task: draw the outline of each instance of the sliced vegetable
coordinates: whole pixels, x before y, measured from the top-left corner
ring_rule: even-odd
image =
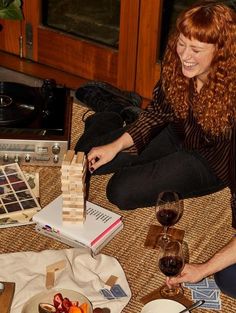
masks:
[[[69,309],[68,313],[83,313],[83,312],[80,308],[80,307],[75,306],[71,306]]]
[[[84,302],[85,303],[83,303],[78,307],[82,309],[82,313],[87,313],[88,311],[88,304]]]

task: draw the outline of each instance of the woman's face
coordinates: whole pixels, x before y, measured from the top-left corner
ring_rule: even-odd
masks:
[[[195,77],[205,83],[205,81],[209,72],[212,60],[214,56],[215,49],[215,45],[207,43],[201,42],[195,39],[191,39],[186,38],[183,34],[180,34],[177,44],[177,52],[181,62],[182,66],[182,71],[183,75],[189,78]]]

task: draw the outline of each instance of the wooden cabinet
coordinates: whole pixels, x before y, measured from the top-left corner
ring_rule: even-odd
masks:
[[[153,87],[155,83],[159,78],[160,66],[157,62],[157,55],[160,32],[162,0],[120,0],[120,15],[119,48],[115,49],[89,40],[84,40],[72,35],[46,27],[41,24],[41,0],[23,0],[24,21],[10,21],[0,20],[3,28],[0,34],[0,65],[28,74],[33,75],[40,78],[46,76],[54,77],[58,81],[66,85],[71,88],[76,88],[80,82],[88,80],[99,80],[106,81],[123,89],[131,90],[135,90],[147,99],[151,97]]]

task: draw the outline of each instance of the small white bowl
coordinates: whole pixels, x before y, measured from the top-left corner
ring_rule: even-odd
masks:
[[[156,299],[158,300],[154,300],[148,303],[142,308],[141,313],[178,313],[182,310],[186,309],[186,307],[180,303],[176,301],[167,299]],[[188,313],[190,312],[188,311],[187,311]]]

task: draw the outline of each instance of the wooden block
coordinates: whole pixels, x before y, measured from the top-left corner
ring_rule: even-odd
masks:
[[[63,214],[63,223],[67,221],[75,222],[78,221],[83,221],[84,217],[83,213],[79,214],[81,215],[75,214],[76,215],[71,214],[67,215]]]
[[[63,177],[61,180],[61,184],[64,186],[68,186],[67,185],[69,186],[69,180],[68,179]]]
[[[55,279],[55,272],[53,271],[50,272],[49,270],[46,274],[46,288],[49,289],[53,288],[54,287]]]
[[[76,156],[76,163],[78,163],[84,165],[85,153],[83,152],[78,152]]]
[[[78,210],[83,211],[84,207],[84,202],[80,203],[63,203],[63,211],[69,211]]]
[[[74,190],[74,188],[80,187],[84,185],[84,183],[80,181],[72,182],[73,181],[68,181],[68,183],[64,184],[67,186],[68,185],[70,190]]]
[[[72,182],[76,183],[80,183],[83,182],[84,179],[83,176],[77,173],[78,174],[73,173],[69,173],[69,175],[68,179],[70,183]]]
[[[73,211],[66,210],[64,211],[63,212],[63,216],[67,218],[70,217],[79,217],[79,218],[84,215],[83,212],[84,211],[76,211],[76,212],[72,210]]]
[[[70,208],[66,207],[64,208],[63,206],[63,214],[78,214],[76,215],[81,214],[83,214],[83,210],[85,209],[81,208]]]
[[[0,295],[0,312],[3,313],[10,313],[11,306],[15,290],[15,283],[13,282],[0,282],[4,284],[4,288],[3,292]]]
[[[67,207],[72,209],[73,208],[82,208],[83,210],[84,206],[84,201],[83,198],[81,202],[81,200],[79,201],[75,201],[77,202],[73,201],[69,200],[71,201],[63,201],[63,207]]]
[[[160,237],[163,232],[163,227],[162,227],[158,225],[151,225],[149,229],[149,231],[147,235],[146,240],[144,244],[145,247],[155,248],[159,248],[158,245],[158,241]],[[180,240],[178,241],[183,242],[184,234],[185,233],[184,230],[179,229],[172,227],[171,226],[168,230],[168,235],[170,235],[174,238],[172,239]]]
[[[79,208],[84,208],[84,202],[85,202],[83,197],[79,198],[78,197],[74,199],[73,198],[67,199],[69,198],[63,199],[63,207],[70,207],[70,205],[74,206],[76,205],[77,207],[77,204]]]
[[[70,193],[64,193],[66,194],[62,194],[62,197],[63,201],[79,201],[84,200],[84,194],[82,193],[74,193],[76,194]]]
[[[46,288],[49,289],[53,287],[54,287],[55,279],[55,272],[59,270],[64,269],[66,265],[66,260],[62,260],[47,266],[46,269]]]
[[[75,152],[74,150],[68,150],[64,157],[62,164],[63,167],[63,164],[70,164],[72,162]]]
[[[84,221],[84,219],[83,218],[79,219],[81,218],[65,218],[64,220],[63,218],[63,223],[74,224],[79,224],[79,225],[83,223]]]
[[[46,271],[57,271],[62,269],[66,267],[66,260],[61,260],[59,261],[47,266],[46,269]]]
[[[72,196],[68,198],[64,198],[63,201],[63,205],[67,205],[69,208],[70,204],[75,205],[80,205],[80,207],[83,207],[84,205],[84,198],[83,196],[79,197],[76,193],[75,196],[75,198],[72,197]]]
[[[85,190],[85,187],[82,185],[78,186],[70,186],[69,189],[70,187],[70,192],[75,193],[85,192],[86,188]]]
[[[83,167],[79,165],[75,164],[71,164],[69,168],[68,169],[68,170],[71,174],[72,172],[81,173],[82,176],[83,171]]]
[[[71,184],[80,185],[84,183],[81,177],[80,178],[72,176],[70,176],[70,178],[68,180],[68,184]]]
[[[84,216],[83,212],[76,212],[76,215],[75,212],[72,212],[66,211],[64,212],[63,213],[63,219],[64,217],[67,218],[79,218],[79,219]]]
[[[68,208],[64,209],[63,207],[63,213],[62,211],[63,219],[64,221],[64,218],[80,218],[84,216],[84,210],[82,209],[66,209]]]
[[[84,204],[84,194],[82,193],[70,193],[70,194],[64,197],[62,197],[64,205],[66,202],[67,204],[74,203]]]
[[[73,212],[64,212],[62,216],[63,217],[63,221],[65,221],[67,219],[72,219],[70,220],[75,219],[79,219],[79,220],[83,219],[83,212],[79,212],[79,214],[73,214]]]
[[[110,287],[114,287],[113,286],[116,282],[118,279],[118,277],[113,275],[111,275],[105,283],[107,285]]]
[[[69,185],[67,186],[68,185],[65,185],[61,186],[61,191],[64,192],[69,192]]]
[[[67,177],[68,180],[71,181],[76,181],[74,182],[78,181],[82,181],[84,179],[84,175],[73,172],[71,173],[69,173],[69,175]]]
[[[75,215],[75,214],[79,216],[79,215],[83,215],[83,209],[76,209],[72,208],[74,209],[68,208],[63,208],[63,215]]]

